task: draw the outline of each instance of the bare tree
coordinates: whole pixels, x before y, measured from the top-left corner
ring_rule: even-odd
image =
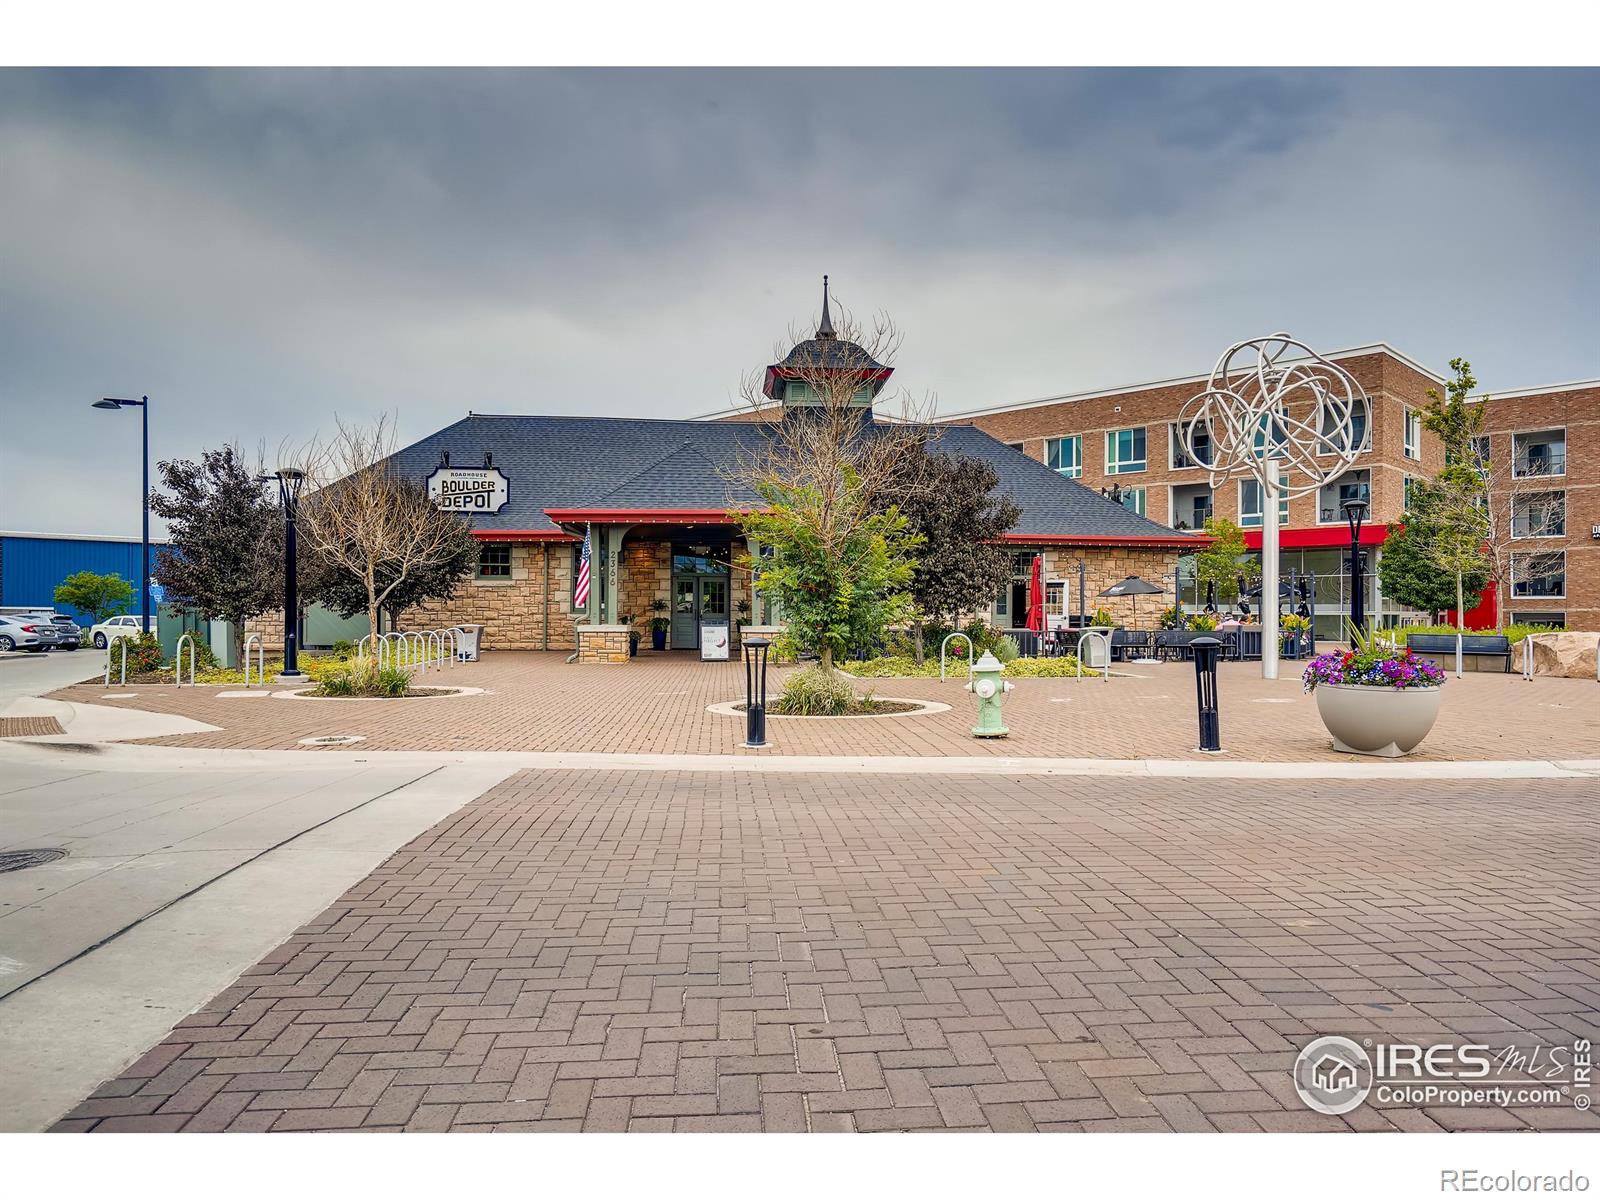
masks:
[[[771,547],[776,559],[751,564],[762,591],[782,604],[792,631],[832,669],[833,655],[857,639],[867,639],[886,622],[909,614],[905,592],[913,562],[908,553],[921,539],[908,532],[895,507],[919,481],[909,477],[907,463],[920,461],[937,430],[927,423],[933,398],[915,401],[902,390],[887,405],[881,393],[903,336],[886,315],[877,316],[870,328],[858,326],[845,312],[835,327],[825,297],[823,317],[813,336],[794,330],[776,348],[774,366],[746,377],[741,387],[742,402],[761,431],[746,438],[741,452],[722,474],[735,493],[758,496],[765,513],[743,513],[744,526]],[[894,415],[874,415],[874,405],[898,408]]]
[[[364,589],[371,631],[378,632],[381,611],[397,596],[410,592],[420,577],[437,576],[460,557],[462,538],[471,534],[460,517],[436,507],[421,486],[396,474],[390,460],[394,450],[393,428],[386,416],[365,427],[337,421],[337,433],[330,442],[302,453],[311,491],[299,504],[299,531],[324,567],[350,573]]]

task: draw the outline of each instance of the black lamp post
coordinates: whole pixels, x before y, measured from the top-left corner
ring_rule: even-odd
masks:
[[[1350,554],[1351,601],[1350,620],[1355,630],[1360,631],[1365,629],[1364,597],[1362,583],[1360,553],[1360,531],[1369,511],[1369,503],[1361,498],[1344,501],[1342,507],[1348,523],[1351,535]],[[1356,636],[1352,633],[1352,649],[1358,648]]]
[[[280,501],[284,512],[285,528],[284,637],[284,659],[283,670],[279,678],[294,680],[302,678],[297,666],[298,625],[299,621],[297,577],[297,513],[298,501],[305,477],[303,471],[293,468],[280,468],[277,472],[259,477],[261,482],[276,480],[279,486]]]
[[[1190,643],[1196,673],[1199,750],[1212,753],[1221,752],[1217,692],[1217,671],[1222,642],[1215,637],[1205,636],[1193,639]]]
[[[747,702],[746,706],[747,728],[746,746],[752,748],[765,747],[765,712],[767,700],[767,658],[771,641],[761,638],[747,638],[741,640],[747,680]]]
[[[155,633],[152,622],[150,584],[151,570],[149,528],[149,489],[148,395],[138,399],[106,398],[93,402],[92,407],[107,410],[119,410],[126,407],[140,407],[142,420],[142,491],[141,495],[142,519],[142,571],[140,588],[142,628],[144,632]]]

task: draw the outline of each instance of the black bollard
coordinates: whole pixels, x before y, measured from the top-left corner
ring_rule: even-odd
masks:
[[[1221,752],[1217,696],[1217,666],[1222,643],[1213,636],[1194,639],[1190,644],[1195,664],[1200,745],[1200,751]]]
[[[747,677],[747,702],[746,706],[747,728],[746,747],[759,748],[766,746],[765,731],[765,714],[767,699],[767,657],[770,640],[758,638],[743,639],[742,645]]]

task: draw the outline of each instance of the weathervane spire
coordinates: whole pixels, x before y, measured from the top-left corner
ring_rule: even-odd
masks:
[[[818,340],[833,339],[836,335],[831,319],[828,292],[828,275],[824,274],[823,278],[824,288],[821,319],[815,335]]]

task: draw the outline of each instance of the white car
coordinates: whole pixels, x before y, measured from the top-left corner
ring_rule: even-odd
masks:
[[[142,620],[139,616],[124,615],[110,618],[91,627],[91,641],[93,646],[98,649],[106,648],[110,642],[122,637],[138,635]]]

